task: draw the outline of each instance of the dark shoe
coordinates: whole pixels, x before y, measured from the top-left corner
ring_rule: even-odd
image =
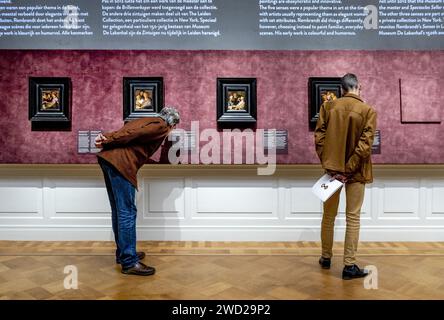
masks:
[[[147,266],[144,264],[140,262],[137,262],[134,266],[127,268],[122,268],[121,272],[124,274],[136,275],[143,276],[147,276],[152,275],[155,273],[155,269],[152,267]]]
[[[331,263],[331,259],[322,257],[319,260],[319,264],[321,265],[322,269],[330,269]]]
[[[145,253],[143,252],[136,252],[137,258],[138,256],[139,261],[144,259],[145,257]],[[120,264],[120,259],[117,258],[116,260],[116,264]]]
[[[350,280],[356,278],[360,278],[365,277],[370,273],[366,270],[362,270],[355,264],[351,266],[345,266],[343,270],[342,277],[345,280]]]

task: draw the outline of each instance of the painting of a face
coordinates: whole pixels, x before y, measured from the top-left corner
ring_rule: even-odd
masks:
[[[221,127],[226,128],[230,127],[235,128],[239,126],[252,126],[256,122],[257,108],[256,104],[257,100],[257,93],[256,88],[257,78],[217,78],[217,122]]]
[[[153,90],[147,89],[136,89],[134,92],[134,110],[143,110],[152,109],[153,105]]]
[[[341,89],[341,77],[310,77],[308,82],[309,94],[308,98],[309,114],[309,126],[310,130],[314,130],[316,126],[317,122],[319,118],[319,112],[321,107],[323,103],[329,102],[341,98],[342,94]]]
[[[60,89],[43,89],[41,92],[41,111],[48,110],[60,110],[60,98],[61,94],[60,93]]]
[[[123,118],[125,122],[127,121],[149,117],[158,117],[158,114],[163,107],[164,94],[163,85],[163,78],[159,77],[123,77]]]
[[[246,95],[246,91],[234,90],[228,90],[227,100],[226,102],[227,110],[230,111],[243,111],[247,109]]]
[[[28,77],[28,92],[29,96],[28,103],[28,116],[31,123],[31,131],[60,130],[71,130],[71,114],[70,110],[71,104],[71,79],[67,77]]]
[[[321,91],[321,103],[324,103],[326,101],[332,101],[337,99],[337,92],[328,90],[324,90],[326,91]]]

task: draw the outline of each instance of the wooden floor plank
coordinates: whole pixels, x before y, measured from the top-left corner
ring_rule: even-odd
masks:
[[[235,255],[318,255],[320,250],[320,242],[297,242],[219,242],[197,241],[138,241],[138,250],[142,250],[152,255]],[[50,254],[59,255],[113,255],[115,251],[115,244],[111,241],[61,241],[57,242],[51,241],[0,241],[0,257],[6,255],[46,255]],[[364,255],[444,255],[444,242],[360,242],[358,250],[359,254]],[[343,255],[343,242],[335,242],[333,250],[334,255]]]

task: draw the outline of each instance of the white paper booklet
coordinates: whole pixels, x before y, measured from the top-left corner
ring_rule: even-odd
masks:
[[[319,198],[324,202],[330,198],[337,190],[343,186],[343,183],[338,180],[334,179],[332,181],[332,177],[328,174],[324,174],[314,185],[312,188],[312,192]]]

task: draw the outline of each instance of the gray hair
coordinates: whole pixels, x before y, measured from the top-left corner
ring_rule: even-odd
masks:
[[[180,121],[180,117],[179,113],[175,108],[171,107],[165,107],[160,111],[159,116],[159,117],[163,119],[169,126],[173,126],[179,123]]]
[[[341,82],[342,89],[346,92],[351,91],[349,90],[357,89],[359,84],[357,77],[355,74],[348,73],[342,77]]]

